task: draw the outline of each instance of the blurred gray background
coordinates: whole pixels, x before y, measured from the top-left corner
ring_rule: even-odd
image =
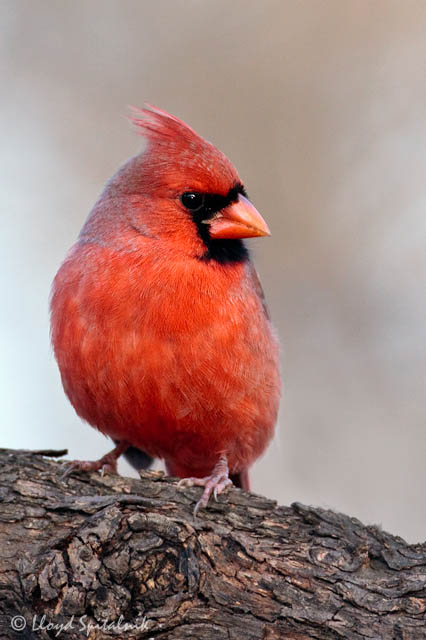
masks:
[[[125,121],[126,106],[147,100],[178,115],[225,152],[236,165],[252,199],[271,227],[272,237],[251,243],[282,344],[283,401],[276,439],[253,470],[253,489],[286,504],[297,501],[339,509],[416,542],[426,538],[426,511],[424,502],[426,438],[426,5],[425,1],[361,0],[159,0],[155,1],[105,0],[80,1],[2,0],[0,7],[1,57],[1,272],[1,446],[25,448],[68,447],[72,458],[95,459],[110,449],[109,441],[79,420],[64,395],[48,341],[48,297],[51,280],[106,181],[117,167],[144,144]]]

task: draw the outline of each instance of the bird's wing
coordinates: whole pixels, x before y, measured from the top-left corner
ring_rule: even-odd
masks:
[[[261,283],[258,273],[251,261],[249,263],[249,272],[252,279],[253,285],[256,293],[261,301],[266,317],[270,320],[269,310],[267,306],[264,292]]]

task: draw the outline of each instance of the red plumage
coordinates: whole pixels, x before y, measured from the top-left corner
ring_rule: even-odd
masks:
[[[182,478],[212,476],[221,457],[226,460],[231,474],[244,474],[265,448],[273,434],[280,394],[277,344],[264,305],[261,288],[254,269],[239,238],[268,234],[266,225],[244,195],[239,175],[226,157],[178,119],[152,107],[138,113],[134,120],[149,142],[145,152],[129,160],[108,183],[54,280],[51,302],[52,340],[65,391],[79,416],[110,437],[164,459],[169,473]],[[186,200],[204,203],[198,211],[189,210],[182,195],[190,193]]]

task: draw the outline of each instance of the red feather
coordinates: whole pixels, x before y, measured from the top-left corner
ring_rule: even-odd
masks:
[[[125,441],[155,457],[163,458],[171,475],[207,477],[224,453],[231,474],[245,473],[272,437],[278,409],[280,390],[277,343],[265,309],[260,283],[249,260],[222,262],[206,258],[206,247],[192,219],[178,197],[186,191],[226,195],[241,179],[227,158],[178,119],[154,107],[138,112],[134,121],[148,139],[146,152],[128,161],[108,183],[54,281],[51,303],[53,344],[65,391],[79,416],[116,441]]]

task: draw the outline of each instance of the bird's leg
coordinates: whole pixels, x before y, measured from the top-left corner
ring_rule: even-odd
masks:
[[[98,460],[94,461],[80,461],[76,460],[72,461],[65,461],[63,464],[65,471],[62,476],[62,479],[74,471],[84,471],[88,472],[102,470],[102,475],[106,472],[113,473],[117,473],[117,461],[121,454],[123,454],[131,445],[125,441],[120,441],[114,449]]]
[[[229,476],[229,472],[226,455],[222,454],[220,457],[211,474],[203,478],[191,477],[180,480],[178,484],[178,488],[184,487],[203,486],[204,490],[202,496],[195,506],[194,511],[194,517],[196,517],[198,511],[201,507],[205,508],[213,491],[214,499],[217,500],[217,496],[229,486],[233,484]]]

